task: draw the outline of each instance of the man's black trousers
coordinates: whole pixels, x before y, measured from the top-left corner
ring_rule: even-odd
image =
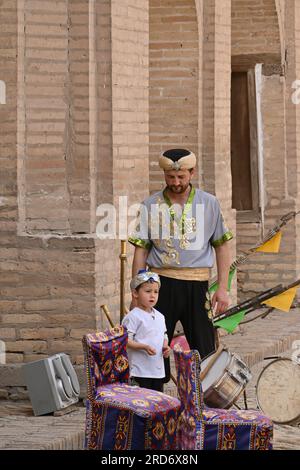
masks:
[[[211,321],[208,317],[208,310],[205,306],[209,301],[207,296],[208,290],[208,281],[191,281],[181,280],[160,276],[161,281],[161,285],[158,302],[155,307],[159,311],[165,316],[168,337],[170,344],[173,337],[174,331],[177,321],[180,321],[183,327],[185,335],[191,349],[198,350],[202,359],[215,350],[215,335],[213,326]],[[166,376],[165,382],[168,382],[170,378],[170,369],[169,360],[165,360]]]

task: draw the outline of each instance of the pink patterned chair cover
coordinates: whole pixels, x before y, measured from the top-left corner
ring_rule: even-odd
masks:
[[[174,354],[177,373],[177,381],[178,393],[182,403],[182,408],[177,429],[178,445],[180,449],[189,450],[201,449],[214,450],[272,450],[273,425],[271,420],[255,410],[227,410],[208,408],[205,404],[200,379],[200,356],[197,350],[185,351],[174,350]]]
[[[128,385],[129,373],[128,359],[126,349],[127,339],[127,332],[125,327],[119,326],[103,332],[88,334],[83,338],[83,345],[85,356],[85,366],[87,377],[87,388],[86,424],[85,449],[122,450],[155,449],[177,449],[176,427],[181,404],[178,399],[156,391]]]

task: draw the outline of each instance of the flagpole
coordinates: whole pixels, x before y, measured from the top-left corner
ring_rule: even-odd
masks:
[[[237,305],[230,308],[221,314],[217,316],[214,317],[214,322],[222,320],[231,316],[241,311],[242,310],[247,309],[255,305],[259,305],[262,301],[267,299],[275,295],[280,292],[282,288],[281,284],[278,285],[253,297],[244,301]]]
[[[229,309],[221,314],[213,318],[213,323],[223,320],[232,316],[240,312],[241,310],[245,310],[245,315],[253,311],[259,307],[263,301],[265,301],[290,289],[300,284],[300,278],[298,280],[292,283],[287,286],[278,285],[251,298]]]
[[[229,273],[233,274],[237,267],[242,264],[246,262],[248,257],[257,252],[256,250],[263,245],[272,239],[279,232],[282,227],[286,225],[289,221],[296,217],[300,212],[291,211],[281,217],[279,221],[268,233],[263,239],[262,241],[258,243],[254,246],[250,248],[241,255],[236,258],[230,266]],[[210,294],[216,291],[218,286],[217,280],[213,280],[209,287]],[[229,283],[230,281],[230,275],[229,277]],[[230,291],[230,284],[229,286],[228,286]]]

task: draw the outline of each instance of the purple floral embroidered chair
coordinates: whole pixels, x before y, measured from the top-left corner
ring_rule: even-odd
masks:
[[[129,369],[126,349],[127,339],[127,331],[125,327],[118,326],[104,332],[88,334],[83,338],[83,344],[85,355],[85,364],[87,379],[86,427],[85,440],[85,449],[123,450],[152,449],[177,449],[176,429],[178,417],[180,410],[180,403],[178,399],[159,392],[128,385]]]
[[[183,352],[175,348],[174,353],[177,375],[177,381],[178,393],[182,403],[182,411],[180,415],[177,430],[178,445],[179,449],[188,450],[272,450],[273,424],[267,417],[254,410],[228,410],[208,408],[204,403],[203,394],[200,379],[200,354],[195,350]]]

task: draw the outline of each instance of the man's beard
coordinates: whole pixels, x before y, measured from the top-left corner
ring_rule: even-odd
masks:
[[[190,183],[185,184],[187,185],[181,185],[177,186],[171,185],[167,185],[167,188],[172,192],[176,194],[181,194],[185,192],[190,185]]]

